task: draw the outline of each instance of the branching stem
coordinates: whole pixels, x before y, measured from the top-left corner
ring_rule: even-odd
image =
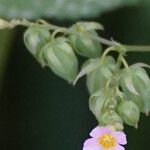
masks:
[[[31,22],[27,20],[23,19],[23,20],[18,19],[14,19],[10,21],[10,22],[3,19],[0,19],[0,29],[6,29],[4,28],[10,29],[15,28],[15,27],[20,25],[23,26],[29,27],[30,26],[39,26],[45,28],[49,30],[60,30],[67,34],[72,34],[70,33],[77,34],[79,33],[74,33],[70,28],[66,28],[50,24],[44,20],[40,20],[42,19],[35,21],[37,22]],[[123,46],[126,50],[126,52],[150,52],[150,46],[144,46],[140,45],[142,46],[135,45],[131,46],[133,45],[122,45]],[[101,37],[88,35],[88,37],[93,39],[94,40],[98,41],[102,44],[113,47],[120,45],[122,44],[120,44],[114,41],[108,40],[104,38]]]

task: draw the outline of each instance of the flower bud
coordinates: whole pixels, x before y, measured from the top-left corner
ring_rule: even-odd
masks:
[[[45,45],[42,50],[44,53],[45,59],[48,65],[54,73],[61,77],[69,82],[72,82],[75,78],[77,74],[78,68],[78,62],[76,57],[72,49],[68,43],[67,42],[65,38],[63,38],[61,37],[56,39],[52,42],[50,42]]]
[[[27,48],[36,59],[43,65],[45,65],[45,63],[43,57],[43,52],[41,51],[42,47],[50,40],[50,37],[51,39],[49,31],[47,29],[40,27],[32,26],[30,27],[25,31],[24,36],[24,41]]]
[[[98,67],[92,71],[88,74],[87,75],[87,87],[90,94],[94,93],[99,90],[105,86],[108,80],[112,75],[114,70],[115,70],[116,66],[115,59],[114,61],[113,57],[107,56],[103,61],[99,61],[99,67]]]
[[[125,100],[127,101],[123,101],[119,104],[118,108],[118,112],[119,114],[122,118],[125,123],[131,126],[133,126],[137,128],[138,123],[140,115],[140,112],[138,107],[133,101]]]

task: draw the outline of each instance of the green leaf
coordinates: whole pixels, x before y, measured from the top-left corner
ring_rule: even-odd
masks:
[[[119,7],[130,5],[134,5],[138,3],[140,0],[91,0],[64,0],[0,0],[0,16],[12,18],[36,18],[47,17],[63,19],[65,18],[74,19],[86,17],[92,17],[97,16],[103,13]]]

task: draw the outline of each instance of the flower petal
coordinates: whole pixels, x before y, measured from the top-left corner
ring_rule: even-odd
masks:
[[[99,145],[95,145],[93,146],[85,146],[84,145],[83,150],[102,150],[100,146]]]
[[[104,134],[109,134],[110,132],[109,128],[104,127],[100,127],[98,126],[92,130],[90,134],[91,137],[98,138],[100,137]]]
[[[125,150],[125,148],[118,144],[113,150]]]
[[[87,139],[84,143],[84,146],[93,146],[98,145],[98,143],[96,139],[92,138],[89,138],[91,139]]]
[[[123,132],[115,131],[117,132],[113,132],[112,134],[117,140],[118,144],[124,145],[127,144],[126,134]]]

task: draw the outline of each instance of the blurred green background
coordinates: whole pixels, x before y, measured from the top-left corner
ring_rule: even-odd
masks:
[[[88,93],[85,87],[85,78],[81,79],[75,87],[68,84],[63,80],[52,73],[48,68],[42,69],[41,67],[30,54],[25,47],[23,41],[23,33],[26,29],[22,27],[18,27],[13,30],[8,30],[0,31],[0,114],[0,149],[4,150],[81,150],[82,148],[83,142],[88,136],[91,129],[97,125],[96,121],[88,108]],[[150,45],[150,0],[75,0],[42,0],[29,0],[24,1],[10,0],[0,0],[0,16],[4,18],[27,18],[32,19],[43,18],[57,25],[68,26],[80,20],[95,21],[101,22],[105,28],[105,33],[99,33],[108,39],[112,38],[120,42],[127,44],[141,44]],[[138,129],[134,129],[133,127],[126,126],[125,130],[127,134],[128,140],[127,150],[134,150],[149,149],[150,128],[150,119],[144,115],[142,115]],[[133,53],[127,55],[127,60],[131,64],[137,61],[142,61],[150,64],[150,53]],[[79,58],[80,62],[82,62],[86,59]]]

